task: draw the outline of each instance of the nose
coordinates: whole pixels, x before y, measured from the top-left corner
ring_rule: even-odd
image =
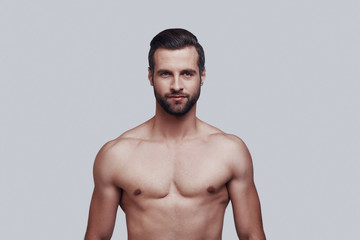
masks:
[[[183,85],[182,81],[179,76],[174,76],[173,80],[171,84],[171,86],[170,86],[172,91],[182,91],[183,89]]]

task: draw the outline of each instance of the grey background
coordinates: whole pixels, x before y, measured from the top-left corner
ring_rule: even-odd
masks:
[[[0,7],[0,196],[0,239],[82,239],[85,231],[92,188],[92,164],[98,150],[107,141],[154,116],[154,97],[147,79],[147,54],[151,38],[161,30],[171,27],[185,27],[197,35],[206,52],[207,77],[198,106],[198,117],[226,131],[240,136],[247,144],[253,156],[256,182],[262,204],[264,226],[268,239],[280,240],[297,239],[354,239],[359,236],[360,198],[359,184],[360,102],[360,56],[359,1],[299,1],[173,1],[134,1],[126,3],[119,0],[78,0],[48,1],[0,0]],[[223,239],[236,239],[230,205],[225,216]],[[113,239],[126,239],[124,214],[120,210]]]

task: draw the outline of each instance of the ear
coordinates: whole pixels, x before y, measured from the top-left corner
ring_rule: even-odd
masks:
[[[206,69],[204,66],[204,69],[202,73],[201,74],[201,86],[202,86],[206,78]]]
[[[151,86],[153,86],[153,78],[152,73],[150,67],[148,67],[148,79],[149,81]]]

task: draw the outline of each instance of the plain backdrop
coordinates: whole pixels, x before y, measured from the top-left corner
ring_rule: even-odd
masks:
[[[92,166],[97,152],[104,143],[152,117],[155,109],[153,93],[147,79],[147,55],[151,38],[166,28],[179,27],[186,28],[195,34],[205,49],[207,76],[198,105],[199,118],[229,133],[236,134],[244,140],[252,153],[255,172],[255,180],[261,201],[265,231],[269,240],[324,240],[357,239],[359,235],[360,199],[359,177],[360,163],[360,2],[355,0],[269,1],[172,1],[68,0],[57,1],[39,0],[0,0],[0,239],[82,239],[86,228],[89,205],[93,187]],[[230,204],[225,215],[223,239],[237,239]],[[126,239],[125,215],[119,210],[113,239]]]

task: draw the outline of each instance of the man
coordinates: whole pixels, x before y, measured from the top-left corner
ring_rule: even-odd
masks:
[[[168,29],[155,36],[150,45],[148,79],[153,87],[156,99],[156,112],[154,117],[137,127],[126,132],[116,139],[105,144],[96,157],[94,165],[94,178],[95,186],[91,202],[86,240],[111,239],[119,204],[125,213],[129,240],[221,240],[225,209],[231,199],[237,235],[241,239],[265,239],[262,224],[259,199],[253,180],[253,170],[251,157],[244,143],[236,136],[227,134],[196,118],[196,103],[206,76],[204,51],[193,34],[183,29]]]

